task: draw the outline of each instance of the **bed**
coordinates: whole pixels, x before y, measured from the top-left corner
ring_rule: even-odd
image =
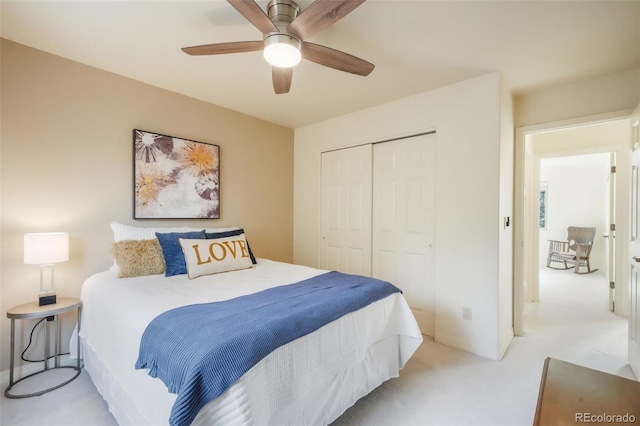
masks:
[[[274,350],[254,365],[219,396],[200,409],[192,424],[318,425],[331,423],[359,399],[388,379],[396,376],[423,340],[411,311],[401,293],[394,293],[335,320]],[[122,425],[153,425],[168,424],[177,395],[169,392],[162,380],[150,376],[148,370],[134,368],[139,355],[141,339],[150,323],[161,314],[181,306],[229,300],[320,276],[329,271],[257,258],[252,266],[244,269],[193,277],[188,274],[165,275],[157,274],[120,278],[119,267],[95,274],[86,280],[82,288],[82,320],[79,335],[85,367],[118,423]],[[132,237],[143,239],[153,231],[118,233],[112,224],[116,243]]]

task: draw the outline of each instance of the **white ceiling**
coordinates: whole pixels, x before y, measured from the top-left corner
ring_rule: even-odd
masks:
[[[70,59],[292,128],[296,128],[477,76],[492,71],[501,71],[515,95],[576,80],[640,67],[640,1],[429,1],[369,0],[339,22],[307,40],[350,53],[375,64],[377,68],[367,77],[356,76],[304,61],[294,69],[291,91],[284,95],[275,95],[271,84],[271,71],[259,52],[199,57],[183,54],[180,47],[230,41],[260,40],[262,35],[225,1],[150,1],[49,1],[1,0],[1,37]],[[312,2],[299,1],[303,9]],[[267,0],[258,0],[264,10]]]

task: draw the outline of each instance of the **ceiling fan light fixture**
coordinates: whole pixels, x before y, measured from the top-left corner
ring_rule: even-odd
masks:
[[[293,67],[299,63],[301,59],[301,54],[300,50],[301,46],[301,42],[294,37],[287,34],[280,33],[277,33],[266,36],[264,40],[264,46],[263,55],[266,61],[273,66],[283,68],[289,68]]]

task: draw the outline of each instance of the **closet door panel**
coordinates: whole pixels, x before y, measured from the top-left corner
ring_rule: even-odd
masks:
[[[323,265],[321,265],[321,268],[331,270],[338,270],[341,266],[341,247],[337,246],[332,246],[328,245],[324,248],[325,252],[326,259]]]
[[[402,289],[423,333],[433,336],[435,331],[435,167],[436,150],[435,135],[430,134],[394,141],[375,144],[373,158],[372,273],[374,277],[387,280]]]
[[[370,276],[371,272],[372,164],[372,145],[363,146],[322,153],[321,228],[320,267],[348,273]]]
[[[373,276],[379,279],[393,283],[396,283],[398,278],[396,267],[397,265],[396,252],[392,251],[378,250],[374,264],[376,265],[373,268],[374,272]]]

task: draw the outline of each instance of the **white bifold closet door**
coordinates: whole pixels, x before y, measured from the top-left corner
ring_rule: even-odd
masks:
[[[373,188],[372,276],[392,283],[401,289],[416,318],[422,333],[434,337],[435,329],[435,167],[436,150],[435,134],[428,134],[374,145]]]
[[[435,133],[322,153],[321,233],[320,268],[375,277],[391,282],[402,290],[418,322],[422,333],[433,336],[435,331],[435,146]]]
[[[322,154],[321,232],[320,267],[346,273],[371,276],[371,259],[372,149],[371,144],[328,152]]]

